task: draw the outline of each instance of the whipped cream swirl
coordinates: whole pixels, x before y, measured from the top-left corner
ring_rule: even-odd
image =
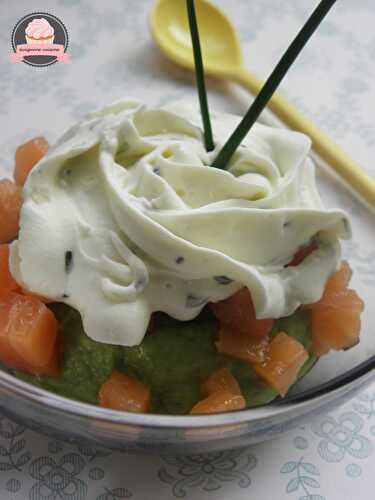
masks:
[[[324,208],[316,189],[314,167],[309,156],[310,140],[301,134],[256,124],[233,157],[226,171],[209,167],[223,144],[238,122],[238,116],[212,114],[216,150],[208,154],[204,148],[199,114],[190,107],[180,104],[168,109],[150,109],[135,101],[123,100],[91,114],[64,134],[32,172],[26,184],[20,224],[19,240],[12,245],[11,260],[12,273],[22,286],[37,294],[69,304],[80,311],[86,333],[96,341],[129,346],[142,342],[152,311],[162,311],[182,321],[194,318],[208,302],[225,299],[244,286],[250,290],[258,318],[275,318],[291,314],[302,304],[316,302],[321,296],[328,278],[338,267],[340,260],[339,238],[350,238],[350,226],[344,211]],[[296,267],[287,267],[294,254],[313,238],[317,238],[319,248]]]

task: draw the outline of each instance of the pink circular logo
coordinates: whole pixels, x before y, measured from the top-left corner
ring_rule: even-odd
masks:
[[[13,51],[11,55],[11,62],[17,62],[21,61],[29,65],[37,67],[44,67],[49,66],[57,62],[68,62],[70,57],[67,51],[69,40],[67,29],[62,21],[55,16],[44,12],[37,12],[25,16],[19,20],[13,30],[11,40]]]

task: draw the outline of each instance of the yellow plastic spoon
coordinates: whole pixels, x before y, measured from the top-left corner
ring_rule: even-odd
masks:
[[[232,24],[223,12],[206,0],[195,0],[195,5],[198,21],[205,72],[210,75],[235,81],[250,90],[254,95],[258,94],[264,83],[246,69],[243,63],[239,38]],[[269,103],[269,108],[286,124],[292,129],[305,133],[311,138],[315,151],[343,178],[348,182],[350,186],[364,197],[371,206],[375,208],[375,180],[371,177],[324,133],[283,97],[279,94],[274,94]],[[150,26],[153,37],[160,49],[170,60],[190,70],[194,70],[194,61],[185,0],[157,0],[150,16]]]

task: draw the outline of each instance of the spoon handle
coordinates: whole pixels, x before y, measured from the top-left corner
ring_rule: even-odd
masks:
[[[375,180],[371,177],[353,160],[321,130],[310,120],[303,115],[300,111],[287,101],[282,95],[275,93],[269,102],[268,106],[273,113],[281,120],[292,129],[303,133],[307,135],[311,138],[314,149],[320,157],[324,159],[340,176],[348,182],[350,186],[363,196],[371,206],[375,208]],[[257,95],[263,86],[263,82],[245,69],[240,68],[234,75],[234,80],[252,92],[252,94]]]

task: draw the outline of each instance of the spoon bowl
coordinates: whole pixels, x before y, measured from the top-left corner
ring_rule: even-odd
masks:
[[[223,12],[205,0],[198,0],[196,4],[197,21],[200,34],[202,54],[204,61],[205,71],[209,74],[217,76],[228,76],[234,72],[238,66],[242,66],[242,55],[238,36],[232,25]],[[194,60],[186,6],[186,0],[158,0],[150,16],[150,25],[153,36],[161,51],[166,54],[169,59],[189,69],[194,71]]]

